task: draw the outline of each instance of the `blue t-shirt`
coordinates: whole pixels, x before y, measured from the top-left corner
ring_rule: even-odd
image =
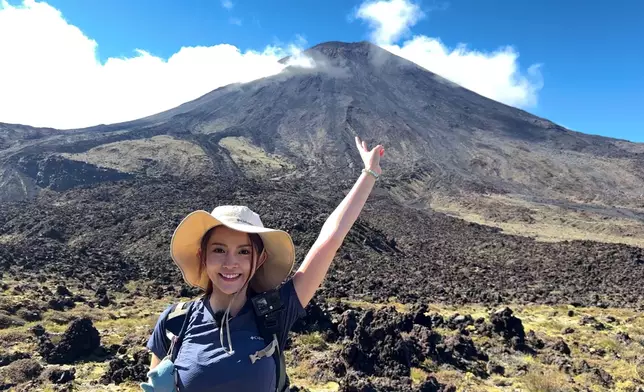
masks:
[[[194,308],[175,362],[175,367],[178,374],[178,385],[180,390],[194,392],[233,391],[274,392],[276,385],[275,361],[270,355],[252,363],[249,356],[266,347],[270,342],[265,342],[259,332],[252,307],[252,303],[249,299],[238,314],[229,321],[233,353],[230,357],[220,345],[220,332],[208,300],[205,296],[194,303]],[[278,339],[281,351],[285,347],[289,331],[296,320],[306,314],[296,294],[292,279],[290,279],[278,290],[285,309],[281,313],[280,325],[284,326]],[[168,349],[164,340],[165,333],[162,322],[171,310],[169,306],[161,315],[149,340],[147,346],[158,358],[163,359]],[[227,345],[227,340],[224,336],[224,344]]]

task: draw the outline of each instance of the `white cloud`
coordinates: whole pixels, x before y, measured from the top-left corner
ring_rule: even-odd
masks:
[[[241,26],[242,26],[242,20],[240,18],[232,17],[229,19],[229,23],[234,25]]]
[[[233,8],[234,6],[233,2],[230,0],[221,0],[221,6],[229,10]]]
[[[310,59],[300,56],[301,48],[307,43],[299,35],[293,43],[270,46],[260,51],[243,51],[229,44],[181,48],[166,60],[144,50],[138,50],[129,57],[109,58],[103,63],[97,59],[98,43],[85,35],[81,30],[67,22],[59,11],[45,3],[27,0],[20,6],[9,5],[5,0],[0,1],[0,122],[67,128],[80,127],[131,120],[169,109],[196,98],[218,87],[232,83],[245,82],[278,73],[286,66],[277,62],[283,56],[292,55],[292,64],[310,68],[314,65]],[[355,12],[357,16],[369,22],[380,46],[471,90],[488,97],[514,106],[527,107],[535,105],[542,82],[538,65],[532,65],[524,72],[518,65],[518,54],[512,47],[504,47],[494,52],[482,52],[470,49],[463,45],[451,49],[435,38],[420,35],[398,42],[422,16],[421,9],[405,0],[366,2]]]
[[[402,35],[408,33],[410,27],[417,23],[421,19],[425,16],[418,5],[406,0],[392,0],[388,1],[366,1],[362,3],[356,12],[356,17],[363,19],[368,22],[372,29],[372,40],[377,44],[386,44],[398,41]]]
[[[372,38],[376,44],[393,53],[409,60],[453,82],[484,96],[512,106],[523,107],[536,107],[539,92],[543,86],[543,80],[540,71],[541,64],[533,64],[525,72],[521,71],[518,61],[519,53],[510,46],[502,47],[493,52],[485,52],[469,49],[463,43],[451,49],[444,44],[439,39],[422,35],[416,35],[398,45],[397,43],[402,36],[409,33],[410,29],[425,16],[419,6],[407,0],[382,0],[378,1],[366,1],[360,6],[355,16],[368,22],[372,30]]]
[[[447,79],[486,97],[514,106],[525,107],[531,107],[536,106],[538,93],[542,87],[543,83],[538,64],[531,65],[525,75],[519,68],[518,60],[519,54],[511,47],[505,47],[491,53],[486,53],[468,49],[463,44],[451,50],[437,39],[421,35],[404,42],[401,46],[397,45],[382,45],[388,51],[407,59]]]
[[[285,66],[277,61],[284,56],[299,53],[300,38],[291,46],[270,46],[261,51],[242,51],[229,44],[194,47],[184,47],[167,59],[163,59],[143,50],[137,50],[133,57],[111,58],[102,63],[97,59],[97,43],[83,34],[78,28],[66,22],[59,11],[45,3],[25,0],[22,6],[11,6],[4,0],[0,0],[0,107],[0,122],[16,123],[65,129],[132,120],[172,108],[202,95],[218,87],[237,82],[245,82],[279,73]],[[301,56],[295,56],[293,60],[302,61]]]

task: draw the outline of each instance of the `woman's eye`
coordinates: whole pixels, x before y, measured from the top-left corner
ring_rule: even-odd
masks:
[[[244,255],[246,255],[250,254],[250,251],[246,249],[242,250],[239,252]]]
[[[212,251],[215,253],[224,253],[224,250],[220,248],[216,248]]]

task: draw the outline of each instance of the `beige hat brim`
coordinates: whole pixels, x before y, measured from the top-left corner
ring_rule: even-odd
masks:
[[[200,264],[198,253],[203,235],[213,227],[223,225],[231,229],[247,233],[256,233],[262,238],[267,255],[266,261],[255,273],[250,283],[251,287],[258,292],[262,292],[278,287],[291,273],[295,260],[295,249],[290,235],[284,231],[240,223],[227,222],[216,218],[205,210],[198,210],[187,215],[177,227],[172,237],[171,244],[171,257],[181,271],[184,279],[188,284],[194,287],[199,287],[205,290],[208,286],[209,278],[205,271],[199,274]]]

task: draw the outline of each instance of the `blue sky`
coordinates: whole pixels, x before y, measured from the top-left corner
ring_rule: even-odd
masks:
[[[471,51],[492,54],[500,48],[510,44],[518,55],[519,72],[537,84],[529,75],[528,68],[537,63],[543,85],[535,91],[536,103],[514,105],[578,131],[644,142],[644,2],[635,0],[608,2],[574,0],[558,1],[463,0],[433,1],[415,2],[424,16],[387,44],[403,46],[405,40],[418,36],[432,37],[451,49],[462,43]],[[307,47],[329,40],[356,41],[373,38],[374,28],[354,15],[363,2],[346,0],[306,1],[266,1],[230,0],[228,5],[219,0],[154,1],[144,0],[80,1],[76,0],[48,0],[48,4],[60,11],[68,24],[78,27],[85,36],[97,42],[97,57],[103,62],[110,58],[128,58],[136,55],[135,49],[142,49],[165,60],[184,47],[209,46],[225,43],[233,45],[243,52],[249,50],[264,51],[267,45],[285,46],[305,39]],[[10,0],[9,5],[20,5],[22,1]]]

